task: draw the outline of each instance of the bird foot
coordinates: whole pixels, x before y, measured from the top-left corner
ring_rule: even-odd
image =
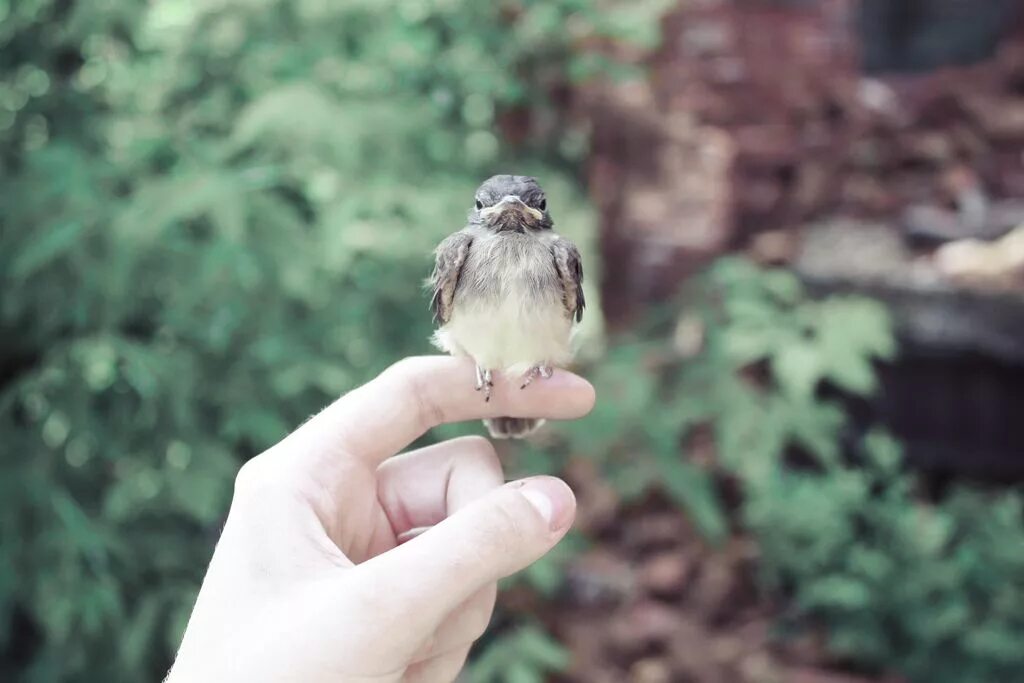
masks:
[[[478,391],[483,391],[484,393],[485,402],[489,402],[493,386],[491,370],[477,365],[476,368],[476,384],[475,389]]]
[[[544,379],[550,378],[553,374],[553,370],[549,365],[539,364],[530,368],[523,377],[523,382],[520,389],[524,389],[531,384],[533,380],[539,376]]]

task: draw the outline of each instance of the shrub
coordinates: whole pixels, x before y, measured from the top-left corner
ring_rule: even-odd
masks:
[[[766,596],[788,606],[780,616],[780,633],[821,630],[834,657],[854,669],[898,672],[923,683],[1017,680],[1024,671],[1024,493],[1018,486],[992,492],[957,483],[938,501],[919,493],[918,477],[904,469],[899,444],[879,430],[859,437],[851,430],[839,400],[823,398],[824,385],[868,397],[878,385],[872,362],[893,357],[895,345],[887,312],[879,303],[856,297],[809,298],[793,274],[780,270],[761,270],[740,259],[723,259],[693,284],[676,317],[667,307],[636,340],[617,343],[587,373],[595,382],[600,400],[591,418],[562,428],[572,451],[597,457],[602,471],[627,501],[650,489],[663,491],[687,511],[695,526],[714,544],[732,531],[750,534],[760,547],[759,571]],[[711,435],[711,462],[681,458],[695,436]],[[718,494],[725,483],[737,485],[742,495],[737,511],[728,510]]]
[[[587,247],[589,215],[569,171],[586,147],[582,133],[565,125],[547,96],[570,77],[607,73],[613,65],[571,53],[573,43],[620,29],[588,1],[522,2],[512,17],[504,5],[466,2],[231,0],[215,3],[132,0],[99,3],[30,0],[0,3],[0,163],[4,171],[0,241],[0,469],[0,677],[27,680],[135,680],[159,678],[170,662],[228,502],[235,469],[331,399],[407,353],[425,353],[431,324],[420,284],[430,268],[429,252],[442,236],[460,227],[481,177],[511,168],[541,175],[561,227]],[[517,149],[501,147],[499,119],[515,114],[541,121]],[[651,36],[634,20],[635,38]]]

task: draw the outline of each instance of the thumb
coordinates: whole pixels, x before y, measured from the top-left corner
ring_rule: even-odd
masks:
[[[576,504],[572,490],[561,480],[553,477],[541,476],[508,483],[463,507],[441,522],[404,544],[360,565],[357,570],[367,572],[374,584],[394,590],[393,596],[406,604],[409,610],[420,610],[420,615],[440,619],[456,606],[485,586],[524,568],[546,554],[566,533],[574,519]]]

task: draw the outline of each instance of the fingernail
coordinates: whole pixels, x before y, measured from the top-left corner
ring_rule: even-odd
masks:
[[[532,489],[524,489],[523,494],[550,526],[553,517],[553,504],[546,494],[538,490]]]
[[[550,530],[555,531],[562,529],[570,523],[574,516],[575,510],[575,498],[570,488],[562,480],[552,477],[534,477],[523,481],[521,492],[547,523]]]

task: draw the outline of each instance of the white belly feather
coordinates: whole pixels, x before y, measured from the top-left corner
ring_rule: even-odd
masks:
[[[571,359],[571,324],[561,303],[547,304],[528,310],[515,297],[509,297],[496,306],[487,302],[466,302],[465,306],[454,310],[450,321],[436,332],[434,339],[436,346],[454,355],[468,355],[484,368],[503,370],[510,375],[520,375],[536,364],[562,366]]]
[[[504,254],[499,258],[487,258],[477,262],[474,280],[486,279],[486,286],[466,286],[457,294],[449,321],[434,334],[433,343],[441,349],[452,354],[472,357],[477,364],[487,369],[504,371],[511,376],[521,375],[535,365],[563,366],[572,359],[572,319],[565,309],[557,277],[545,246],[537,244],[546,257],[530,257],[516,249],[517,254]],[[544,282],[543,291],[538,291],[538,281]]]

